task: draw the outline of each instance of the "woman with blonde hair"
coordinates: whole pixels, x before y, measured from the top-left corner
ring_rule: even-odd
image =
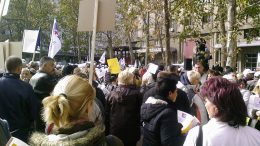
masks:
[[[103,122],[103,118],[99,107],[95,101],[95,91],[93,87],[89,84],[87,80],[75,75],[65,76],[65,77],[59,81],[55,87],[51,96],[47,97],[42,101],[43,105],[43,118],[47,125],[45,130],[46,134],[40,133],[34,133],[30,139],[30,145],[54,146],[59,145],[68,146],[66,145],[87,146],[106,146],[105,129]]]

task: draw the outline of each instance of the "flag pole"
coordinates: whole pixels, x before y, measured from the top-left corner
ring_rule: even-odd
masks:
[[[93,78],[94,68],[94,62],[95,46],[96,36],[97,24],[98,8],[98,0],[95,0],[94,14],[93,25],[93,32],[91,46],[92,44],[91,53],[91,62],[90,67],[89,80],[89,84],[92,85]]]
[[[32,58],[32,62],[33,61],[35,60],[35,56],[36,50],[34,50]]]

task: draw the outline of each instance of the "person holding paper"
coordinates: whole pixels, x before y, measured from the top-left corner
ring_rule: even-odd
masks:
[[[260,132],[253,128],[246,126],[247,122],[246,120],[247,114],[247,109],[245,103],[239,90],[236,84],[229,81],[221,77],[212,77],[205,82],[201,89],[201,95],[205,101],[205,104],[210,120],[206,125],[202,126],[202,130],[200,131],[198,126],[190,130],[187,136],[185,141],[184,146],[195,146],[197,142],[198,135],[202,135],[200,140],[203,146],[260,146]]]
[[[141,119],[143,131],[143,146],[180,146],[183,144],[184,138],[181,134],[181,130],[182,126],[178,121],[177,116],[177,109],[175,103],[177,96],[177,88],[176,86],[177,82],[176,77],[171,74],[173,73],[167,72],[162,72],[161,77],[157,79],[156,89],[157,93],[154,95],[149,97],[141,107]]]

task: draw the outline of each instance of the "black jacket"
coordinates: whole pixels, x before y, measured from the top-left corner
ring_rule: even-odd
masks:
[[[154,95],[156,96],[150,98],[155,98],[155,100],[159,102],[157,103],[151,103],[147,101],[147,102],[142,105],[141,110],[141,120],[143,127],[143,146],[179,146],[183,144],[184,140],[184,139],[181,135],[181,131],[182,125],[178,123],[177,118],[177,110],[173,103],[172,102],[168,100],[163,100],[163,98],[158,95]]]
[[[119,85],[112,91],[108,97],[107,101],[106,112],[107,120],[106,125],[110,128],[106,129],[109,130],[109,134],[112,134],[116,136],[122,140],[125,146],[132,146],[137,144],[135,143],[139,140],[140,136],[140,112],[141,102],[142,96],[141,98],[140,90],[137,86],[133,86]]]
[[[41,112],[40,112],[42,108],[42,101],[45,97],[50,96],[50,94],[53,90],[57,82],[57,79],[51,76],[46,73],[39,71],[30,79],[30,83],[33,88],[35,95],[37,99],[37,104],[39,108],[38,109],[38,115],[36,121],[35,128],[37,131],[41,131],[43,132],[45,128],[45,123],[42,121]]]
[[[35,104],[37,101],[34,95],[34,93],[32,87],[27,83],[26,83],[19,79],[21,77],[17,74],[13,74],[7,73],[1,78],[0,79],[0,118],[5,119],[8,121],[10,127],[10,131],[16,131],[12,133],[13,136],[18,138],[24,141],[27,141],[28,136],[34,121],[35,120],[38,113],[37,108],[38,110],[37,104]]]
[[[152,82],[154,83],[151,83],[147,85],[141,86],[140,93],[143,95],[152,88],[156,86],[156,82]],[[145,102],[144,99],[143,102]]]
[[[40,101],[44,98],[50,95],[50,94],[54,88],[57,82],[57,79],[52,76],[51,76],[46,73],[40,71],[38,72],[30,79],[30,83],[33,88],[34,91],[37,97]]]

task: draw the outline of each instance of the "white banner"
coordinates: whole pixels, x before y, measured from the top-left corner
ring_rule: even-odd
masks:
[[[23,52],[32,53],[34,53],[36,48],[36,45],[39,33],[39,30],[24,30],[23,39]]]

